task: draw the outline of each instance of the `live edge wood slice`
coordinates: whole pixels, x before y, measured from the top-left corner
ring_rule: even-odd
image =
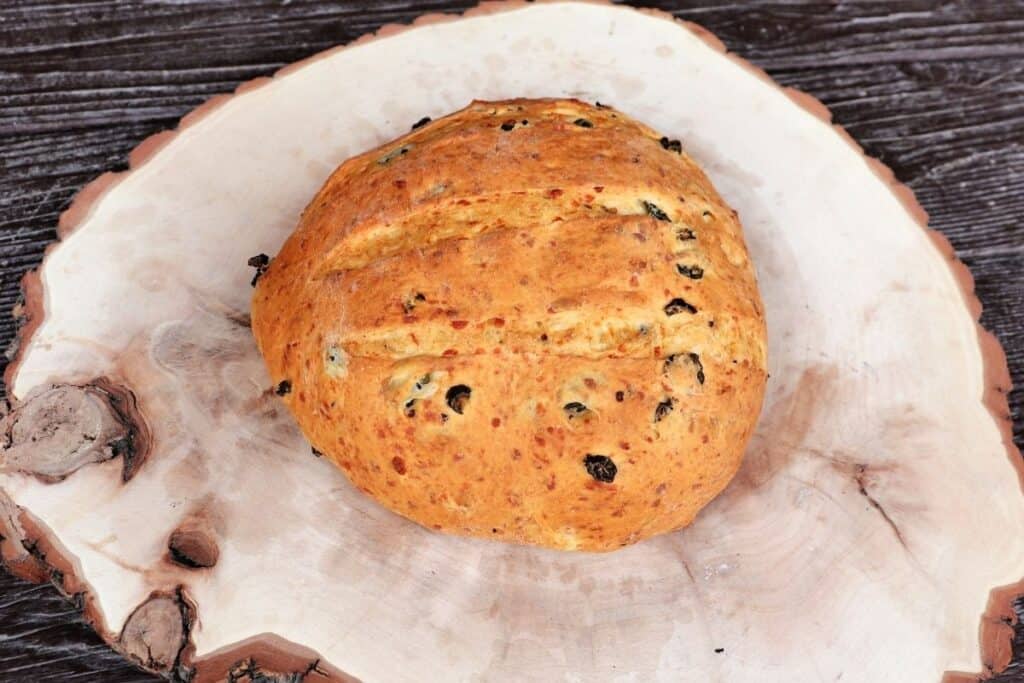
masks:
[[[11,401],[0,462],[0,531],[4,561],[21,577],[51,581],[80,600],[88,620],[107,641],[141,666],[176,679],[214,680],[294,673],[311,680],[960,681],[999,671],[1010,659],[1011,598],[1024,590],[1024,500],[1005,396],[1009,381],[1002,350],[980,326],[970,275],[887,168],[867,158],[815,99],[777,86],[703,30],[660,13],[589,3],[486,4],[460,18],[429,16],[311,58],[211,101],[134,151],[129,173],[103,176],[82,191],[60,221],[60,238],[37,273],[28,276],[20,348],[6,375]],[[771,373],[764,413],[738,478],[688,529],[607,554],[564,553],[433,534],[389,513],[351,488],[339,471],[315,456],[275,397],[247,325],[251,255],[276,252],[305,204],[339,161],[402,133],[424,116],[441,116],[476,99],[565,96],[608,103],[679,140],[742,218],[767,310]]]

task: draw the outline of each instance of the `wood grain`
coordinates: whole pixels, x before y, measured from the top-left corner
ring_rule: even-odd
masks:
[[[1004,0],[945,2],[910,0],[842,2],[723,2],[701,1],[633,3],[665,9],[707,26],[734,50],[765,68],[777,81],[814,94],[871,154],[880,158],[914,189],[936,228],[948,236],[975,275],[977,292],[986,308],[981,321],[1002,340],[1016,385],[1024,374],[1024,2]],[[17,301],[20,275],[39,263],[44,246],[53,238],[58,215],[78,188],[103,171],[124,169],[129,151],[148,134],[173,126],[177,119],[210,96],[327,47],[349,41],[388,22],[407,21],[424,11],[460,11],[473,2],[323,2],[296,0],[195,0],[171,3],[106,0],[70,2],[8,0],[0,5],[0,309],[7,310]],[[0,681],[152,681],[110,652],[78,618],[76,609],[47,586],[31,586],[0,572]],[[996,681],[1024,681],[1024,629],[1017,629],[1016,662]],[[1016,443],[1024,446],[1023,392],[1011,393]],[[0,315],[0,344],[9,342],[14,332],[13,320]]]

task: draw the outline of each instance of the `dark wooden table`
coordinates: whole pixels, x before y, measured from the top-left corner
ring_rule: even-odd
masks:
[[[732,49],[766,69],[776,80],[815,95],[871,154],[884,160],[917,194],[935,227],[946,234],[975,275],[977,291],[985,307],[982,322],[1002,339],[1015,385],[1024,381],[1024,0],[939,0],[734,2],[694,0],[686,2],[635,2],[665,9],[710,28]],[[0,345],[11,341],[15,327],[6,312],[17,301],[19,276],[39,263],[44,246],[53,239],[57,218],[78,188],[103,171],[125,169],[128,151],[149,134],[173,126],[182,115],[211,96],[335,44],[347,42],[388,22],[404,22],[425,11],[459,11],[475,3],[438,1],[182,0],[161,2],[134,0],[0,0],[0,311]],[[51,586],[29,585],[0,571],[0,681],[153,681],[106,648]],[[994,680],[1024,682],[1024,628],[1017,629],[1015,664]],[[1010,395],[1017,444],[1024,447],[1024,393]]]

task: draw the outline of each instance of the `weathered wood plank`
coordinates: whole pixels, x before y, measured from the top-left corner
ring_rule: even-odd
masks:
[[[644,2],[706,25],[733,49],[767,69],[775,79],[820,97],[869,153],[884,160],[918,195],[936,227],[948,236],[973,271],[985,311],[982,321],[1002,339],[1017,385],[1024,376],[1024,2],[1004,0],[936,3],[932,0],[801,1],[724,3],[701,0],[690,2]],[[123,169],[129,151],[147,135],[167,128],[208,97],[334,44],[347,42],[390,21],[406,21],[425,11],[459,11],[473,2],[321,2],[310,0],[193,0],[181,3],[105,0],[62,2],[21,0],[0,5],[0,310],[7,311],[17,299],[20,274],[38,264],[45,244],[53,238],[57,217],[78,188],[100,172]],[[65,681],[75,680],[150,681],[108,650],[51,587],[31,587],[0,572],[0,680]],[[1019,390],[1011,395],[1017,443],[1024,444],[1024,403]],[[0,314],[0,344],[6,344],[15,332],[11,318]],[[997,681],[1024,681],[1024,666],[1018,661]],[[1024,646],[1024,630],[1017,630],[1018,651]]]

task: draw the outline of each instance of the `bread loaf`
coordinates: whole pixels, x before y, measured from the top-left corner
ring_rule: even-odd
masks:
[[[670,140],[612,108],[569,100],[479,102],[341,164],[307,207],[296,230],[257,279],[251,325],[277,391],[316,450],[336,463],[357,487],[390,509],[431,529],[564,549],[607,550],[686,525],[735,475],[760,410],[766,379],[766,335],[762,306],[738,219],[676,140]]]

